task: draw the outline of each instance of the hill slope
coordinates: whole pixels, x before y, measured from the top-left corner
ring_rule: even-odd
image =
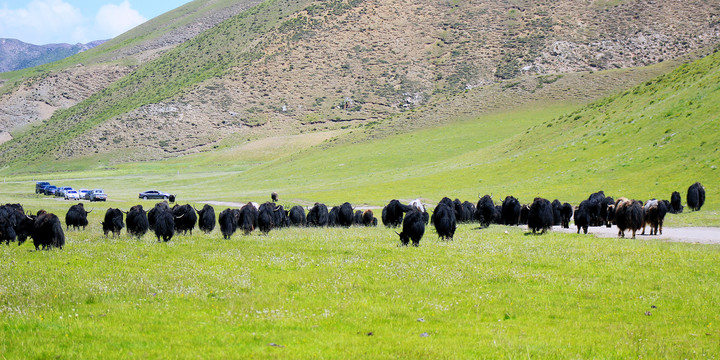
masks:
[[[260,0],[196,0],[151,20],[107,42],[103,45],[55,63],[9,73],[0,74],[0,130],[6,134],[24,128],[29,124],[48,119],[58,110],[69,108],[131,72],[139,66],[157,57],[219,23],[257,4]],[[0,133],[0,142],[4,142],[3,137]]]
[[[667,60],[717,42],[719,5],[700,1],[669,1],[660,3],[637,1],[579,3],[572,1],[551,2],[419,2],[356,0],[352,1],[268,1],[226,21],[155,59],[71,110],[58,113],[54,118],[3,147],[2,163],[48,155],[57,158],[76,157],[123,148],[130,159],[176,156],[210,148],[226,137],[249,138],[286,132],[290,128],[311,131],[365,124],[426,104],[435,99],[501,80],[563,72],[629,67]]]

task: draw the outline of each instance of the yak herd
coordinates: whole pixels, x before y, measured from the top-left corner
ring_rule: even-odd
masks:
[[[534,233],[543,233],[553,226],[568,227],[572,218],[578,231],[588,232],[588,227],[617,225],[619,237],[624,237],[626,231],[631,231],[634,239],[637,231],[649,224],[651,235],[662,234],[663,219],[667,213],[679,213],[684,211],[680,195],[676,190],[669,200],[650,200],[643,202],[622,197],[615,200],[601,191],[592,194],[575,207],[557,200],[551,201],[538,197],[530,204],[521,204],[514,196],[508,196],[497,206],[490,195],[481,196],[477,204],[444,198],[436,205],[431,216],[418,198],[406,205],[397,200],[392,200],[382,209],[381,222],[387,227],[403,227],[399,235],[402,246],[411,243],[417,247],[429,223],[433,225],[440,239],[452,240],[458,224],[474,222],[485,228],[491,224],[526,225]],[[379,223],[372,210],[355,210],[348,201],[329,210],[325,204],[317,203],[308,210],[297,205],[288,210],[277,204],[277,192],[271,195],[273,201],[262,204],[248,203],[239,209],[225,209],[219,214],[217,223],[224,238],[229,239],[239,228],[246,235],[257,229],[265,235],[273,229],[292,226],[325,227],[375,226]],[[152,230],[157,240],[170,241],[176,233],[191,234],[196,225],[205,233],[211,233],[216,225],[215,209],[207,204],[199,210],[189,205],[176,205],[171,208],[167,202],[160,202],[147,212],[142,205],[133,206],[126,212],[116,208],[108,208],[101,223],[104,235],[119,236],[125,226],[128,234],[139,238]],[[64,232],[59,217],[41,209],[36,215],[26,214],[21,204],[0,205],[0,241],[24,243],[31,236],[36,249],[62,248],[66,242]],[[83,204],[70,206],[65,218],[66,229],[84,229],[88,224],[87,215],[92,211],[86,211]],[[687,206],[694,211],[700,210],[705,201],[705,188],[697,181],[689,187],[686,199]]]

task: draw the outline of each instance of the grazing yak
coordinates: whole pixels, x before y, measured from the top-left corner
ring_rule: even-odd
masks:
[[[636,236],[636,232],[642,227],[644,219],[644,214],[642,203],[636,200],[632,200],[622,197],[615,202],[615,223],[618,228],[618,236],[625,238],[625,230],[631,230],[633,240]]]
[[[399,226],[403,223],[403,219],[404,213],[417,207],[403,204],[397,199],[393,199],[383,208],[382,215],[382,220],[383,224],[387,227],[395,227]]]
[[[66,214],[65,221],[66,219],[66,228],[68,231],[71,225],[75,230],[79,230],[82,226],[83,231],[88,224],[87,215],[92,211],[85,211],[83,203],[79,203],[76,205],[71,206]]]
[[[288,212],[286,211],[282,205],[277,205],[274,209],[273,220],[275,228],[281,228],[290,226],[290,221],[288,216]]]
[[[527,225],[528,223],[528,219],[530,211],[530,206],[526,204],[525,204],[521,206],[520,215],[519,225]]]
[[[244,235],[249,235],[254,229],[258,227],[258,221],[259,215],[258,208],[252,203],[248,203],[240,208],[238,223],[238,227],[243,230]]]
[[[11,241],[18,241],[18,245],[23,244],[31,234],[33,219],[27,217],[21,204],[8,204],[0,206],[0,241],[5,241],[8,246]]]
[[[225,239],[229,239],[235,232],[237,230],[238,222],[240,215],[240,210],[227,208],[220,213],[219,218],[220,231]]]
[[[402,246],[407,246],[411,239],[414,246],[419,246],[419,243],[424,234],[425,228],[425,221],[423,215],[424,214],[413,207],[404,217],[403,222],[403,229],[401,233],[395,233],[399,235]]]
[[[328,213],[328,221],[327,226],[330,227],[334,227],[338,226],[338,222],[339,212],[340,209],[339,206],[333,206]]]
[[[136,205],[131,207],[126,216],[127,230],[128,234],[135,237],[139,238],[143,236],[148,231],[149,227],[149,223],[146,211],[143,209],[142,205]]]
[[[274,221],[274,211],[275,207],[271,202],[266,202],[260,206],[258,210],[257,225],[262,234],[267,235],[273,228],[275,226]]]
[[[489,227],[490,223],[494,222],[496,210],[495,205],[490,195],[484,195],[478,202],[476,208],[475,216],[476,220],[480,223],[482,227]]]
[[[112,232],[114,237],[120,236],[122,230],[125,226],[123,219],[123,213],[120,209],[114,208],[109,208],[105,214],[104,220],[101,224],[103,229],[104,235],[107,236],[109,232]]]
[[[564,228],[569,228],[569,222],[573,215],[573,208],[570,204],[566,202],[567,203],[563,203],[560,209],[561,221],[561,226]]]
[[[201,210],[195,209],[198,217],[198,226],[200,230],[206,233],[210,233],[214,230],[216,221],[215,211],[213,207],[209,204],[205,204]]]
[[[288,215],[290,224],[293,226],[306,226],[307,220],[304,208],[298,205],[294,205],[290,210]]]
[[[674,191],[671,195],[670,205],[669,212],[673,214],[683,213],[683,207],[680,193],[676,191]]]
[[[354,212],[353,219],[353,224],[358,226],[363,224],[363,218],[362,220],[363,212],[362,210],[361,210],[357,210]]]
[[[329,213],[326,205],[322,203],[315,203],[313,207],[309,211],[307,217],[307,225],[310,226],[323,227],[328,225]]]
[[[279,200],[278,193],[276,192],[272,192],[271,195],[271,199],[273,203],[275,203]]]
[[[701,183],[697,182],[692,184],[688,189],[686,200],[687,200],[687,206],[693,211],[699,211],[704,204],[705,200],[705,190]]]
[[[150,230],[154,230],[157,214],[161,211],[171,211],[169,205],[166,201],[162,201],[157,203],[156,204],[153,208],[148,211],[147,216],[148,216],[149,228]],[[174,220],[173,223],[174,225]]]
[[[552,228],[554,219],[552,206],[549,200],[539,197],[534,199],[529,211],[528,220],[528,226],[534,234],[538,231],[545,233],[548,229]]]
[[[62,249],[65,244],[65,238],[61,223],[59,219],[55,214],[40,210],[36,216],[28,216],[32,221],[30,233],[36,250],[42,249],[44,250],[48,250],[55,247]]]
[[[182,232],[184,236],[189,232],[192,236],[192,232],[197,222],[197,216],[194,208],[191,205],[188,204],[184,205],[176,205],[171,209],[174,217],[175,227],[176,234]]]
[[[553,212],[553,226],[557,226],[562,224],[562,213],[561,215],[562,204],[558,199],[554,199],[551,204]]]
[[[466,206],[465,203],[461,202],[458,198],[453,201],[453,208],[455,215],[457,223],[468,223],[473,221],[475,210],[475,206],[470,203],[471,207]]]
[[[519,202],[515,197],[511,196],[507,196],[504,200],[502,204],[501,213],[502,217],[502,221],[505,225],[509,225],[514,226],[519,224],[521,211],[521,206]]]
[[[349,227],[353,225],[354,219],[354,215],[353,209],[351,203],[345,202],[338,208],[337,225],[344,227]]]
[[[452,240],[457,226],[454,208],[441,201],[435,208],[433,215],[433,223],[437,233],[441,240]]]
[[[650,235],[657,235],[662,234],[662,229],[665,217],[667,213],[667,207],[664,201],[660,201],[653,199],[647,202],[644,207],[644,217],[642,227],[643,230],[641,234],[644,235],[645,233],[645,227],[647,223],[650,227]]]
[[[577,228],[577,233],[579,234],[582,228],[584,234],[588,234],[588,228],[590,224],[590,215],[589,210],[591,206],[590,204],[591,200],[583,200],[577,208],[574,213],[574,221]]]
[[[12,241],[18,240],[20,245],[24,242],[30,234],[32,220],[28,219],[21,204],[7,204],[0,206],[0,242],[5,241],[7,246]]]
[[[166,203],[158,203],[151,211],[155,210],[153,218],[154,218],[154,231],[159,243],[161,236],[165,243],[171,240],[175,234],[175,217],[172,211]]]
[[[374,214],[372,210],[368,209],[363,212],[361,218],[361,224],[367,227],[376,226],[377,226],[377,220],[374,216]]]

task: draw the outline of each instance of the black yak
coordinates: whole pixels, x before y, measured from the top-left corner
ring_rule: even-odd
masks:
[[[0,206],[0,241],[5,241],[8,246],[11,241],[18,241],[20,246],[25,241],[30,234],[32,219],[28,219],[21,204],[7,204]]]
[[[701,183],[697,182],[692,184],[688,189],[686,200],[687,200],[687,206],[693,211],[699,211],[704,204],[705,200],[705,190]]]
[[[504,200],[502,204],[501,216],[503,220],[502,221],[505,225],[509,225],[513,226],[518,224],[520,220],[521,206],[519,202],[515,197],[511,196],[507,196]]]
[[[467,223],[472,221],[474,217],[474,206],[472,206],[472,210],[464,205],[465,204],[458,199],[453,200],[453,210],[454,210],[457,223]]]
[[[146,211],[143,209],[142,205],[136,205],[131,207],[126,216],[127,230],[128,234],[139,238],[143,236],[148,231],[149,227],[149,223]]]
[[[583,200],[575,211],[574,214],[574,222],[577,227],[577,233],[579,234],[582,228],[584,234],[588,234],[588,228],[590,224],[590,216],[589,212],[590,204],[591,200]]]
[[[392,199],[383,209],[382,216],[382,220],[383,224],[387,227],[395,227],[399,226],[403,223],[403,219],[404,213],[416,207],[417,206],[403,205],[398,199]]]
[[[520,215],[519,225],[527,225],[528,223],[528,219],[530,211],[530,206],[526,204],[525,204],[521,206]]]
[[[76,230],[82,227],[83,231],[88,224],[87,214],[91,212],[84,209],[83,203],[79,203],[76,205],[71,206],[66,214],[65,221],[66,219],[66,227],[69,231],[69,227],[72,226]]]
[[[552,206],[549,200],[542,198],[535,198],[534,201],[530,207],[528,218],[528,226],[534,234],[538,231],[544,234],[548,229],[552,228],[554,219]]]
[[[296,205],[291,208],[288,216],[291,226],[305,226],[307,221],[305,211],[303,207]]]
[[[288,212],[286,211],[282,205],[276,205],[273,211],[273,217],[274,227],[279,229],[285,227],[290,226],[290,221],[288,216]]]
[[[206,233],[210,233],[214,230],[216,222],[216,218],[214,209],[210,204],[205,204],[201,210],[195,209],[198,217],[198,226],[200,230]]]
[[[573,208],[570,204],[566,202],[567,203],[563,203],[560,209],[561,221],[561,226],[564,228],[569,228],[569,222],[573,215]]]
[[[36,216],[27,218],[32,219],[32,223],[30,236],[33,238],[33,242],[36,250],[40,250],[41,246],[43,250],[48,250],[54,247],[62,249],[65,244],[65,238],[61,223],[59,219],[55,214],[40,210]]]
[[[170,207],[166,201],[162,201],[164,202],[160,202],[156,203],[152,210],[151,208],[147,213],[149,225],[149,229],[154,230],[155,223],[156,219],[156,215],[161,211],[170,211]],[[173,233],[174,235],[174,230]]]
[[[229,239],[235,232],[237,230],[238,220],[240,216],[240,210],[227,208],[220,213],[219,217],[219,221],[220,229],[224,239]]]
[[[445,240],[452,240],[456,230],[457,222],[454,209],[441,202],[435,208],[433,215],[433,223],[440,239]]]
[[[403,220],[403,229],[401,233],[395,232],[399,235],[402,246],[407,246],[411,239],[414,246],[419,246],[419,243],[424,234],[425,228],[425,222],[423,217],[423,213],[414,208],[412,210],[408,211]]]
[[[326,205],[321,203],[315,203],[313,207],[309,211],[307,217],[307,225],[312,226],[323,227],[328,225],[328,221],[329,213]]]
[[[175,233],[175,218],[172,212],[165,202],[165,206],[159,205],[164,203],[159,203],[155,208],[150,211],[155,210],[154,217],[155,221],[154,226],[154,231],[159,243],[161,236],[164,242],[171,240]]]
[[[363,211],[361,210],[356,210],[353,216],[353,224],[358,226],[363,225]]]
[[[496,211],[494,203],[490,195],[484,195],[478,202],[476,208],[475,219],[484,227],[488,227],[494,220]]]
[[[258,227],[258,219],[259,215],[258,210],[252,203],[248,203],[240,209],[238,224],[238,227],[243,230],[244,235],[249,235],[254,229]]]
[[[123,213],[120,209],[114,208],[109,208],[106,212],[104,220],[101,224],[103,229],[104,235],[107,236],[109,232],[112,232],[114,237],[120,236],[121,231],[125,226],[123,219]]]
[[[669,212],[673,214],[683,213],[683,207],[680,193],[676,191],[674,191],[671,196]]]
[[[330,227],[334,227],[339,225],[338,222],[339,213],[340,209],[339,206],[333,206],[328,213],[328,221],[327,226]]]
[[[562,224],[562,215],[561,211],[562,207],[562,203],[557,199],[554,199],[551,204],[553,212],[553,225],[557,226]]]
[[[276,192],[272,192],[271,195],[271,199],[273,203],[275,203],[279,200],[278,193]]]
[[[191,205],[188,204],[184,205],[176,205],[171,209],[174,217],[175,227],[176,234],[182,232],[184,236],[188,231],[192,236],[192,232],[197,222],[197,216],[194,208]]]
[[[275,225],[274,220],[274,215],[275,205],[269,202],[267,202],[259,206],[258,212],[258,216],[257,221],[258,227],[261,232],[266,235],[273,229]]]
[[[349,227],[353,225],[354,218],[354,214],[353,209],[351,204],[345,201],[338,209],[337,225],[344,227]]]

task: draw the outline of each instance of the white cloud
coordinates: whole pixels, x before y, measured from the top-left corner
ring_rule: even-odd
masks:
[[[99,10],[95,19],[96,22],[95,27],[100,34],[106,34],[105,38],[109,38],[117,36],[147,21],[140,13],[132,8],[128,0],[126,0],[119,5],[109,4],[103,5]]]
[[[81,12],[71,5],[60,0],[32,0],[25,8],[15,9],[8,9],[6,5],[0,11],[0,37],[15,38],[30,43],[39,44],[75,41],[68,35],[83,24],[83,18]]]
[[[148,20],[138,12],[133,9],[129,1],[125,0],[119,4],[106,4],[100,7],[94,18],[84,17],[80,10],[63,0],[33,0],[23,8],[11,9],[4,2],[0,10],[0,38],[14,38],[25,42],[39,45],[51,43],[84,43],[95,40],[110,39]]]

